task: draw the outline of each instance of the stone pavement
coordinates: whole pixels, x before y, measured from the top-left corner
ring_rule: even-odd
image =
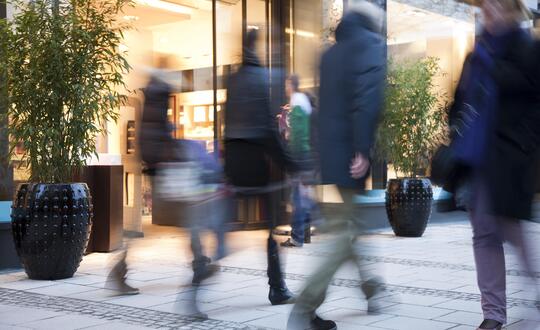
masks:
[[[126,297],[113,296],[114,292],[106,289],[106,276],[114,255],[94,253],[85,257],[77,273],[73,278],[59,281],[29,281],[23,272],[0,272],[0,329],[245,329],[284,329],[291,306],[271,306],[267,300],[265,240],[265,231],[234,232],[229,235],[229,247],[232,254],[222,261],[219,274],[203,286],[200,295],[200,308],[209,315],[210,320],[200,321],[187,315],[190,294],[189,241],[185,232],[177,228],[152,226],[147,224],[145,228],[146,238],[132,240],[129,257],[131,270],[128,276],[131,284],[141,289],[141,295]],[[482,319],[479,293],[476,287],[470,228],[464,214],[455,213],[450,216],[463,220],[444,224],[431,224],[423,238],[398,238],[388,229],[377,230],[364,238],[367,246],[363,250],[362,260],[366,268],[382,274],[387,282],[385,294],[380,298],[381,309],[378,315],[366,315],[366,304],[359,289],[360,281],[354,264],[346,265],[340,270],[331,284],[326,301],[319,311],[322,317],[337,320],[339,330],[397,329],[426,330],[452,329],[457,330],[474,329]],[[540,329],[540,316],[535,307],[536,284],[526,277],[515,257],[507,259],[509,320],[507,328],[513,330]],[[297,293],[309,275],[324,257],[328,255],[331,237],[314,236],[313,242],[300,249],[283,249],[283,260],[288,286]],[[529,223],[527,227],[536,264],[540,264],[540,224]],[[207,237],[207,243],[213,244],[212,237]],[[540,273],[535,273],[536,280],[540,280]]]

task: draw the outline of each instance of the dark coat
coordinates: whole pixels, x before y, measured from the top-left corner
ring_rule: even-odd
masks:
[[[250,56],[246,55],[243,64],[235,74],[231,75],[228,81],[227,97],[225,117],[225,132],[224,134],[226,139],[240,139],[265,138],[274,134],[278,130],[276,118],[271,110],[270,103],[270,94],[269,75],[268,70],[260,65],[258,60],[254,55]]]
[[[330,48],[322,57],[320,73],[320,90],[318,123],[320,161],[322,180],[323,184],[336,184],[340,186],[364,189],[365,178],[358,180],[352,179],[350,175],[350,164],[355,154],[360,153],[368,157],[373,144],[378,119],[383,105],[386,69],[385,43],[380,34],[376,32],[368,18],[358,13],[348,13],[337,28],[336,35],[337,44]]]
[[[248,187],[257,187],[264,186],[270,182],[270,160],[278,166],[293,171],[297,169],[284,143],[279,134],[277,119],[271,108],[269,77],[268,71],[260,65],[254,53],[247,48],[241,68],[229,78],[225,116],[225,171],[227,176],[233,185]]]
[[[479,171],[482,180],[488,192],[491,211],[495,215],[519,219],[531,219],[531,208],[536,186],[536,173],[538,173],[538,148],[540,144],[540,67],[538,63],[540,56],[540,44],[535,44],[527,37],[513,39],[506,49],[505,55],[497,61],[491,73],[497,84],[499,95],[497,115],[494,133],[490,139],[485,167]],[[458,92],[454,98],[458,104],[461,97]]]
[[[167,161],[173,153],[175,142],[172,136],[172,127],[167,118],[167,111],[169,107],[169,96],[171,92],[171,88],[168,84],[157,77],[153,75],[144,91],[144,105],[141,124],[141,130],[139,136],[139,143],[141,150],[141,156],[143,161],[149,168],[153,168],[158,163]]]

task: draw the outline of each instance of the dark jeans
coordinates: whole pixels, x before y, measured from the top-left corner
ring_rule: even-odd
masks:
[[[264,212],[265,218],[268,219],[269,228],[269,236],[267,242],[267,273],[269,286],[273,288],[281,288],[285,287],[285,282],[283,278],[283,274],[280,261],[278,244],[274,238],[272,232],[276,225],[275,223],[276,213],[279,208],[277,196],[276,192],[270,192],[262,195]]]

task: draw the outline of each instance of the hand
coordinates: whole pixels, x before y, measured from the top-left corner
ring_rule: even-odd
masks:
[[[358,153],[351,163],[350,170],[351,177],[355,179],[359,179],[365,176],[370,166],[370,161],[363,155],[359,153]]]

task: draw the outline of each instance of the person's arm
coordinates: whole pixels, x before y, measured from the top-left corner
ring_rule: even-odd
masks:
[[[503,59],[494,60],[490,67],[492,76],[500,89],[507,92],[528,93],[538,90],[538,63],[540,59],[538,52],[538,45],[527,41],[521,41],[516,46],[512,47],[511,54],[507,57]]]
[[[506,74],[506,80],[501,76],[498,81],[500,88],[505,90],[506,93],[516,91],[516,98],[525,98],[530,100],[530,107],[523,114],[515,126],[503,128],[499,133],[499,137],[513,144],[523,152],[529,154],[537,150],[540,145],[540,67],[537,62],[540,57],[540,41],[537,41],[534,45],[527,49],[520,61],[516,61],[500,63],[498,69],[501,70],[500,75]]]

